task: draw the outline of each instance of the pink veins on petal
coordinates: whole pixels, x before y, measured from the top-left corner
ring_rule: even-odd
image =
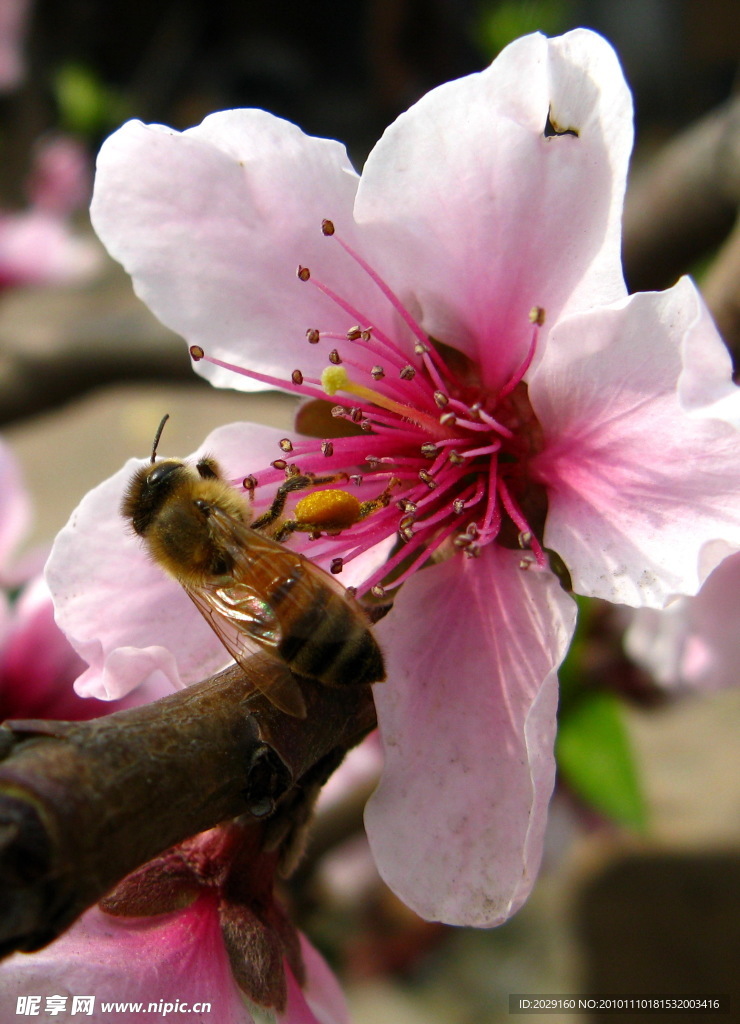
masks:
[[[362,432],[328,440],[286,440],[283,450],[291,459],[278,458],[263,470],[251,470],[243,485],[259,503],[261,487],[273,491],[286,477],[297,473],[324,476],[340,474],[373,498],[388,492],[391,498],[354,524],[335,531],[323,531],[311,554],[331,557],[334,573],[374,545],[395,536],[403,543],[357,590],[382,596],[387,588],[397,586],[436,553],[456,549],[473,558],[493,540],[509,548],[528,547],[532,553],[522,559],[522,567],[546,565],[541,541],[546,505],[544,489],[529,476],[528,463],[542,448],[541,430],[530,404],[524,377],[534,356],[544,311],[537,307],[531,312],[532,338],[523,363],[497,392],[480,385],[474,364],[462,366],[466,358],[454,351],[454,368],[443,346],[430,338],[376,271],[337,234],[332,222],[324,220],[321,230],[369,275],[411,336],[400,342],[374,326],[350,300],[327,287],[304,266],[298,268],[299,279],[325,295],[358,324],[340,335],[327,324],[305,330],[308,344],[335,343],[320,380],[306,378],[296,369],[287,381],[210,357],[199,345],[191,348],[192,357],[309,398],[335,397],[332,415],[347,421]],[[366,359],[352,357],[358,345]],[[339,485],[324,481],[317,488]]]

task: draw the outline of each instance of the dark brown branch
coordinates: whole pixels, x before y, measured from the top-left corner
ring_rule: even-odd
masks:
[[[627,279],[631,290],[657,289],[671,285],[703,255],[722,243],[734,224],[740,197],[740,99],[735,99],[709,114],[671,141],[649,161],[633,173],[627,194],[624,216],[623,254]]]
[[[740,361],[740,217],[734,228],[715,257],[702,282],[702,292],[719,330],[734,354],[736,367]]]
[[[370,687],[329,688],[301,680],[309,715],[304,721],[283,715],[253,689],[243,671],[234,668],[154,703],[83,723],[8,722],[0,731],[0,839],[0,954],[40,948],[58,935],[124,876],[177,842],[240,814],[261,824],[272,811],[299,805],[302,789],[321,778],[323,763],[331,767],[376,724]]]

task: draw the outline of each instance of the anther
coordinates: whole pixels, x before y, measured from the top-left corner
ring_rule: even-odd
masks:
[[[359,423],[363,420],[363,415],[362,410],[358,407],[352,407],[349,411],[350,420],[354,423]]]
[[[314,328],[310,328],[306,330],[306,338],[310,344],[318,344],[320,339],[320,333],[318,329]]]
[[[437,483],[435,479],[427,472],[421,469],[418,474],[420,480],[428,486],[430,490],[437,487]]]
[[[464,512],[465,508],[465,503],[464,499],[456,498],[453,502],[453,509],[456,515],[460,515]]]
[[[284,438],[279,441],[279,446],[283,452],[288,453],[293,452],[293,446],[292,441],[288,438]]]
[[[450,400],[448,396],[443,392],[438,390],[434,392],[434,400],[436,404],[439,408],[444,408],[448,405]]]
[[[415,515],[411,513],[404,516],[399,523],[399,531],[403,534],[411,532],[415,521]]]
[[[366,455],[365,460],[372,469],[377,469],[380,462],[380,460],[377,456],[371,455]]]
[[[297,270],[297,275],[299,279],[303,282],[307,282],[310,278],[310,271],[308,267],[299,266]]]
[[[189,351],[192,359],[197,362],[204,358],[205,353],[202,347],[197,345],[192,345]]]
[[[243,488],[249,492],[251,498],[253,498],[255,490],[258,485],[256,477],[250,474],[243,479],[242,484]]]
[[[527,530],[519,531],[518,538],[518,543],[520,548],[525,549],[530,548],[533,537],[532,531]]]
[[[335,227],[332,221],[328,219],[324,219],[321,226],[322,232],[325,236],[329,236],[333,235],[335,231]]]
[[[376,585],[371,588],[371,592],[374,596],[378,598],[382,598],[386,596],[386,589],[380,585]]]
[[[372,335],[372,328],[366,328],[361,332],[360,337],[362,341],[367,342],[371,341]]]
[[[349,482],[356,486],[362,485],[363,477],[361,474],[354,474],[349,476]]]
[[[342,418],[347,412],[346,407],[341,405],[337,405],[331,408],[331,413],[332,417],[337,418]]]
[[[272,467],[278,470],[285,470],[289,464],[285,460],[281,459],[277,459],[270,463]]]
[[[531,569],[536,566],[536,560],[534,556],[529,555],[525,555],[519,560],[518,567],[523,571],[527,571]]]
[[[330,567],[330,572],[335,575],[342,573],[344,561],[342,557],[337,557],[332,559]]]
[[[420,449],[423,456],[427,458],[434,458],[439,452],[437,445],[432,442],[426,442],[422,444]]]
[[[404,380],[408,381],[413,380],[416,374],[416,370],[412,365],[407,365],[402,368],[399,373],[399,377]]]
[[[451,412],[447,412],[442,414],[439,418],[440,425],[445,426],[449,426],[454,425],[457,421],[455,414]]]
[[[361,430],[369,434],[373,429],[371,421],[367,420],[368,419],[363,419],[359,425]]]
[[[332,442],[328,440],[322,441],[320,446],[321,450],[323,456],[328,457],[332,456],[334,452],[334,447]]]
[[[405,525],[407,526],[400,527],[398,531],[400,539],[406,543],[408,543],[413,539],[414,535],[413,529],[411,525]]]
[[[372,367],[370,372],[372,377],[376,381],[381,379],[386,375],[382,367],[378,365]]]
[[[454,450],[450,450],[448,454],[448,461],[453,465],[462,465],[465,461],[463,457],[458,452]]]
[[[529,322],[538,326],[543,326],[545,320],[546,312],[544,308],[540,306],[533,306],[529,313]]]
[[[298,385],[302,385],[304,380],[302,372],[298,369],[292,370],[291,379],[293,384]]]
[[[470,523],[465,532],[456,536],[453,541],[454,545],[460,548],[467,550],[473,545],[478,535],[478,526],[474,523]]]
[[[414,351],[416,355],[422,355],[427,354],[429,350],[428,346],[421,342],[417,341],[414,345]]]
[[[328,358],[330,362],[334,365],[341,365],[342,361],[339,353],[337,349],[333,349],[329,354]]]
[[[405,498],[402,498],[397,501],[397,506],[401,511],[406,513],[415,512],[417,508],[417,504],[409,499]]]
[[[362,336],[362,330],[359,325],[355,325],[348,330],[346,334],[347,339],[351,341],[359,340]]]

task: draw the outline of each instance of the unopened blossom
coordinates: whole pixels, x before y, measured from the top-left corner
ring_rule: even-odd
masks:
[[[31,208],[20,212],[0,212],[0,289],[39,284],[65,284],[87,279],[100,268],[100,253],[92,241],[73,232],[66,221],[56,214]]]
[[[41,210],[66,216],[82,209],[88,204],[92,186],[92,169],[89,154],[79,140],[64,134],[42,136],[35,145],[33,163],[26,183],[26,191],[32,205]]]
[[[345,490],[370,506],[345,502],[333,521],[322,500],[302,506],[296,493],[285,510],[301,527],[287,538],[365,596],[394,605],[377,627],[389,678],[374,689],[385,759],[384,775],[365,812],[369,839],[383,878],[423,916],[455,923],[495,925],[523,903],[536,875],[554,772],[556,673],[572,634],[576,607],[565,588],[629,605],[658,607],[677,594],[694,594],[714,565],[708,553],[740,539],[738,438],[715,411],[732,390],[729,359],[693,284],[686,278],[666,292],[628,296],[620,265],[620,220],[633,127],[630,95],[611,47],[591,31],[579,30],[553,40],[533,35],[509,45],[487,70],[433,90],[386,130],[358,177],[340,144],[306,136],[296,127],[257,109],[225,111],[182,133],[130,121],[107,141],[100,154],[91,216],[100,236],[155,314],[187,339],[198,371],[220,387],[274,386],[330,404],[322,421],[317,404],[301,408],[297,421],[317,439],[238,423],[216,432],[202,444],[260,512],[294,471],[326,477],[318,489]],[[217,643],[176,585],[162,576],[123,528],[115,508],[134,463],[87,497],[59,539],[48,570],[61,622],[90,667],[82,682],[88,693],[121,693],[158,671],[183,685],[218,658]],[[100,616],[101,597],[120,614]]]
[[[0,964],[0,1000],[12,1013],[20,996],[41,996],[41,1009],[45,1008],[47,996],[63,995],[62,1011],[47,1019],[74,1024],[85,1017],[79,997],[94,997],[92,1019],[119,1024],[153,1024],[170,1019],[193,1024],[214,1020],[222,1024],[253,1024],[254,1020],[233,977],[220,928],[216,899],[206,892],[186,908],[148,917],[123,917],[111,915],[94,906],[58,940],[36,954],[16,954]],[[301,951],[309,981],[303,990],[288,969],[286,1009],[275,1019],[282,1024],[345,1024],[347,1017],[339,987],[321,957],[305,939],[301,940]],[[103,1013],[103,1003],[114,1004]]]
[[[87,237],[71,225],[71,215],[83,205],[89,192],[89,168],[86,154],[73,139],[62,136],[39,140],[34,153],[34,161],[26,183],[26,190],[30,201],[27,208],[20,210],[0,210],[0,288],[45,284],[66,284],[84,281],[100,269],[102,254],[94,239]]]

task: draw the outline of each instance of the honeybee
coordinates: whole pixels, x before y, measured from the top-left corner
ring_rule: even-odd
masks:
[[[194,465],[173,458],[156,462],[158,445],[167,415],[156,432],[150,463],[135,471],[122,502],[121,512],[144,542],[152,559],[182,586],[233,658],[242,666],[252,657],[248,673],[255,686],[279,709],[295,717],[306,717],[306,704],[294,674],[310,677],[328,685],[367,684],[385,679],[383,659],[362,607],[333,576],[261,531],[281,516],[287,494],[318,481],[313,477],[296,475],[279,487],[271,509],[250,524],[249,507],[239,492],[225,480],[215,459],[204,456]],[[269,668],[255,673],[252,656],[259,648],[270,658]]]

